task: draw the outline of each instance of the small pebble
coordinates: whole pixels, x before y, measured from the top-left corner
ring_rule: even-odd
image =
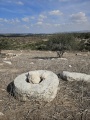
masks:
[[[69,65],[70,68],[73,66]]]
[[[34,64],[32,61],[30,64]]]
[[[4,115],[1,111],[0,114],[0,116],[3,116]]]
[[[7,91],[5,89],[1,89],[3,91]]]

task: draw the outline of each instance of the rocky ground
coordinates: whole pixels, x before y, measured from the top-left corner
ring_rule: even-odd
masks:
[[[63,80],[59,78],[60,83],[59,85],[59,89],[56,97],[53,101],[49,103],[43,102],[39,103],[35,101],[23,102],[17,100],[7,92],[7,87],[19,74],[33,70],[49,70],[57,74],[61,73],[63,71],[70,71],[79,72],[83,73],[90,74],[90,53],[73,53],[65,52],[62,58],[58,58],[56,52],[46,51],[32,51],[28,50],[30,51],[1,51],[4,53],[8,55],[4,55],[0,56],[0,119],[3,120],[90,120],[90,83],[89,83],[82,81],[71,81],[73,82],[63,81]]]

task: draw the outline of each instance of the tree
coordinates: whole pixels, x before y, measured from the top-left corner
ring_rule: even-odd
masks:
[[[77,49],[77,42],[72,34],[56,34],[51,37],[50,38],[48,42],[47,40],[47,47],[51,50],[55,51],[68,50],[72,50]]]

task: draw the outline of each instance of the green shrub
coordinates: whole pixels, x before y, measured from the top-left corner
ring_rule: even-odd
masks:
[[[90,39],[88,39],[86,43],[86,40],[82,40],[79,44],[80,48],[79,46],[79,50],[84,51],[90,51]]]
[[[11,45],[11,43],[6,39],[0,39],[0,50],[6,49],[10,49]]]
[[[9,36],[10,37],[0,37],[0,50],[7,49],[11,50],[12,48],[12,50],[21,49],[25,49],[40,50],[50,50],[54,51],[67,50],[72,50],[70,51],[74,50],[72,51],[77,50],[89,50],[90,52],[90,33],[64,33],[60,34],[48,34],[44,36],[42,35],[33,35],[33,36],[29,38],[28,36],[27,40],[25,37],[21,37],[19,38],[17,37],[13,38]],[[47,38],[47,41],[43,41],[44,38]],[[87,40],[88,40],[86,44],[85,41]]]
[[[63,49],[68,50],[74,50],[78,49],[78,43],[72,35],[68,34],[55,34],[57,35],[53,35],[49,40],[48,42],[47,40],[47,46],[49,50],[54,50],[55,51]]]

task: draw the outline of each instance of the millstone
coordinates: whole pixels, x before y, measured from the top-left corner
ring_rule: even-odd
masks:
[[[53,100],[56,96],[58,88],[59,82],[58,78],[56,74],[50,71],[42,70],[37,70],[35,71],[31,71],[27,73],[24,73],[15,78],[14,83],[14,94],[16,97],[17,98],[22,101],[26,101],[28,100],[35,99],[37,101],[45,101],[49,102]]]

